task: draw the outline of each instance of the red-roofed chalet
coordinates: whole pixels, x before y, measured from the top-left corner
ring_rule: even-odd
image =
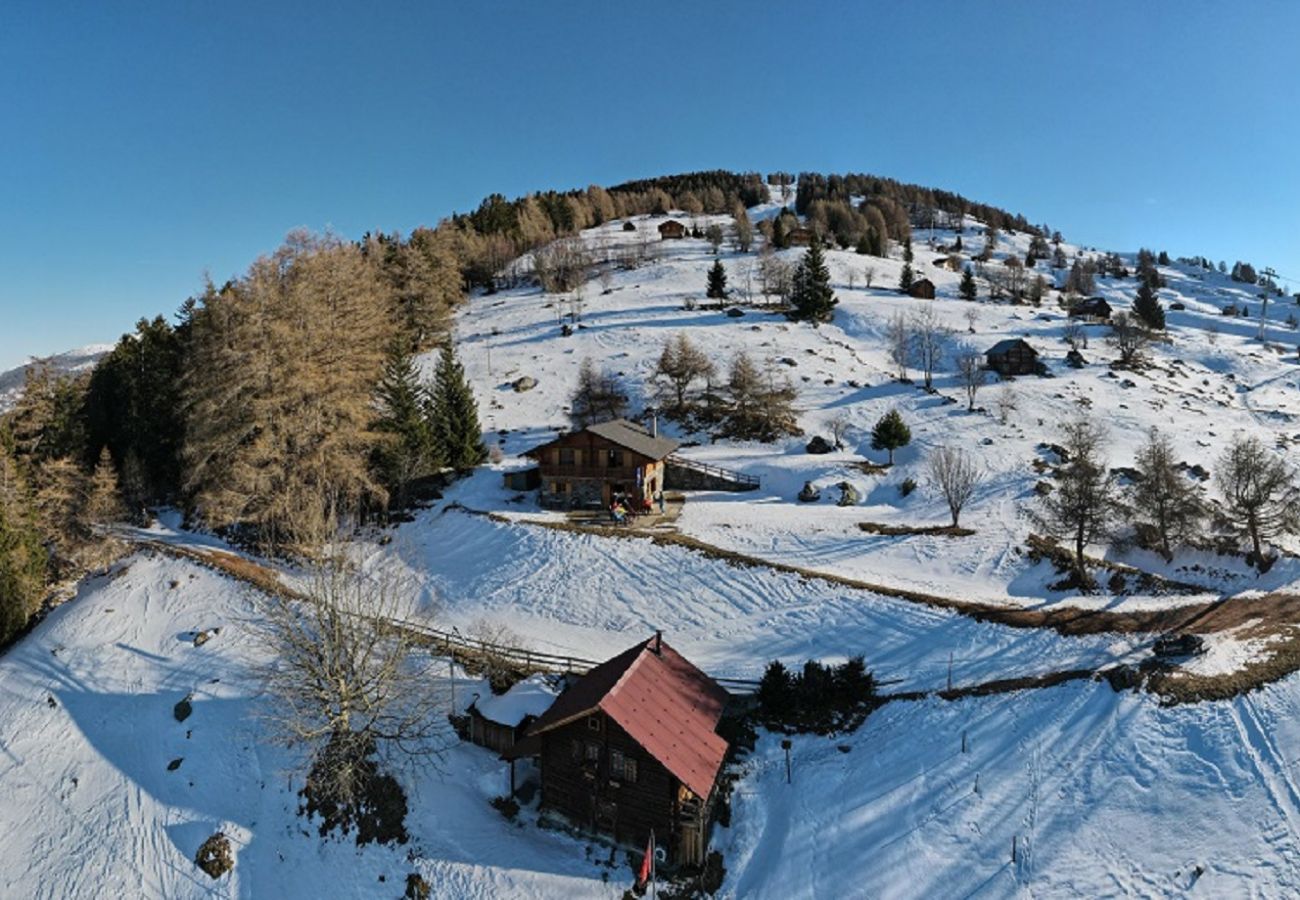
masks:
[[[653,828],[658,846],[665,847],[676,864],[703,864],[719,774],[729,745],[715,730],[728,697],[727,692],[656,635],[592,669],[567,691],[530,727],[527,739],[516,746],[513,755],[539,756],[543,807],[631,846],[644,847]]]

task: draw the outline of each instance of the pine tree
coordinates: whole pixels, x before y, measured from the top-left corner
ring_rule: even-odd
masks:
[[[906,293],[910,291],[914,280],[914,275],[912,267],[909,263],[905,263],[900,274],[899,287],[901,292]]]
[[[483,462],[487,457],[478,416],[477,404],[471,388],[466,379],[463,367],[456,357],[452,343],[448,341],[443,346],[435,376],[433,395],[433,418],[435,439],[439,454],[444,464],[460,471],[471,468]]]
[[[433,473],[443,465],[434,433],[431,399],[426,388],[421,383],[411,354],[398,344],[393,348],[377,389],[377,397],[380,413],[374,428],[385,437],[376,449],[376,461],[380,476],[396,508],[404,508],[409,500],[409,488],[415,480]]]
[[[814,237],[796,271],[791,299],[794,309],[792,318],[817,322],[829,321],[838,302],[830,285],[830,278],[820,241]]]
[[[1157,297],[1154,285],[1156,272],[1152,269],[1145,274],[1137,293],[1137,297],[1133,305],[1133,311],[1148,328],[1155,330],[1163,330],[1165,326],[1165,312]]]
[[[727,278],[725,270],[720,259],[716,259],[708,274],[706,297],[713,299],[725,299],[726,295]]]
[[[959,287],[959,294],[963,300],[974,301],[977,296],[977,287],[972,270],[970,266],[965,266]]]
[[[876,450],[886,450],[888,454],[888,463],[892,466],[894,459],[894,451],[909,444],[911,439],[910,429],[903,420],[897,409],[892,409],[877,421],[872,431],[872,448]]]

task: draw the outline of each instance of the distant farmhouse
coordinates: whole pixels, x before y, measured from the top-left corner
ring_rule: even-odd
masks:
[[[671,219],[660,224],[657,228],[662,239],[683,239],[686,234],[686,227],[682,222]]]
[[[678,448],[678,442],[662,437],[626,419],[616,419],[570,433],[528,451],[527,455],[537,460],[542,488],[540,501],[543,506],[559,509],[609,507],[616,497],[622,496],[636,503],[653,499],[664,487],[665,459]]]
[[[725,689],[679,654],[657,634],[592,669],[565,692],[528,730],[526,738],[506,756],[513,759],[537,757],[540,767],[542,808],[630,847],[645,848],[652,829],[658,845],[666,848],[673,863],[698,866],[705,860],[709,830],[728,742],[715,731],[729,697]]]
[[[1038,353],[1023,339],[1016,338],[1001,340],[986,352],[987,367],[1003,376],[1027,375],[1034,374],[1039,370]]]

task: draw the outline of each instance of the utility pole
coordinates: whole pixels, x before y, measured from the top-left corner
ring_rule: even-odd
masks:
[[[1263,271],[1261,278],[1264,283],[1264,289],[1260,295],[1262,302],[1260,314],[1260,321],[1257,338],[1261,342],[1265,342],[1266,332],[1266,319],[1268,300],[1277,276],[1275,271],[1270,267],[1266,267]]]

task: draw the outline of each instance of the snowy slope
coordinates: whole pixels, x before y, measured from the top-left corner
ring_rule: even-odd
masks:
[[[1184,555],[1169,565],[1152,555],[1093,548],[1093,552],[1205,588],[1205,595],[1163,598],[1058,595],[1047,588],[1051,574],[1035,570],[1016,552],[1027,533],[1040,444],[1060,440],[1059,424],[1086,410],[1108,427],[1111,466],[1128,466],[1153,425],[1173,437],[1182,460],[1210,467],[1235,433],[1245,430],[1262,434],[1294,458],[1300,437],[1300,373],[1295,350],[1297,333],[1285,322],[1295,303],[1275,298],[1269,306],[1268,345],[1257,343],[1258,290],[1197,268],[1161,267],[1169,285],[1160,298],[1187,308],[1169,312],[1168,342],[1152,347],[1150,368],[1140,373],[1112,370],[1105,325],[1088,325],[1087,365],[1078,371],[1064,365],[1066,314],[1052,297],[1040,307],[957,299],[959,275],[939,268],[921,230],[914,239],[917,272],[937,283],[936,301],[908,299],[895,289],[903,262],[828,250],[827,258],[840,302],[832,323],[815,328],[751,306],[740,319],[686,304],[701,300],[712,252],[701,239],[655,243],[660,255],[639,270],[611,272],[608,294],[595,279],[585,287],[582,322],[571,337],[561,337],[559,319],[569,305],[532,287],[473,298],[457,320],[460,351],[479,390],[484,424],[514,466],[518,454],[565,428],[567,401],[583,356],[621,373],[637,409],[654,404],[650,376],[665,338],[683,330],[724,368],[738,349],[788,375],[799,391],[800,423],[808,435],[768,445],[709,444],[707,435],[681,435],[704,444],[683,454],[762,477],[762,491],[746,495],[692,495],[677,526],[684,532],[737,551],[916,590],[1013,605],[1067,602],[1088,605],[1191,602],[1248,589],[1275,590],[1300,583],[1300,564],[1288,558],[1262,578],[1238,559]],[[968,412],[950,353],[936,374],[937,395],[894,380],[883,331],[892,316],[929,307],[965,342],[981,352],[1005,337],[1025,337],[1043,356],[1052,378],[1021,377],[1008,384],[1018,407],[1004,426],[996,412],[1002,386],[990,382],[976,398],[983,411]],[[947,510],[926,483],[923,462],[931,449],[946,443],[971,452],[989,474],[963,517],[978,533],[970,538],[865,536],[856,527],[863,520],[906,525],[946,524]],[[854,464],[884,458],[870,449],[870,427],[883,413],[896,406],[911,426],[913,443],[897,453],[897,465],[885,475],[867,475]],[[847,479],[865,498],[857,508],[835,508],[833,489],[812,509],[793,502],[804,480],[825,488]],[[847,452],[819,458],[802,452],[808,436],[828,433],[831,418],[848,418]],[[734,300],[743,300],[747,284],[757,284],[756,257],[723,250]],[[1098,278],[1098,292],[1120,310],[1130,307],[1137,282]],[[583,234],[598,256],[631,240],[613,223]],[[1022,234],[1000,239],[992,266],[1011,253],[1023,258],[1030,239]],[[972,222],[963,237],[967,253],[978,252],[983,231]],[[524,374],[539,379],[536,389],[516,394],[510,382]],[[1252,318],[1224,318],[1220,309],[1230,303],[1249,309]],[[908,477],[924,487],[905,499],[897,488]],[[1040,263],[1037,271],[1059,280],[1066,274]],[[954,233],[937,231],[936,243],[952,243]],[[635,220],[653,233],[660,218]],[[864,288],[866,268],[873,269],[873,287]],[[1066,244],[1067,256],[1091,253]],[[511,511],[498,496],[489,508]],[[782,251],[793,262],[804,251]],[[695,218],[726,223],[727,216]]]

